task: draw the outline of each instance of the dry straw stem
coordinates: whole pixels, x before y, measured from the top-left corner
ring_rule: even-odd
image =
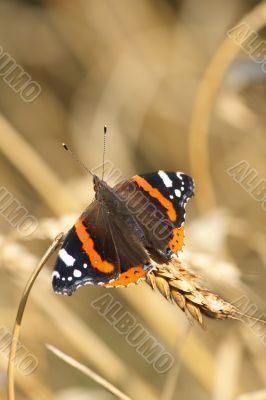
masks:
[[[68,355],[67,355],[55,347],[49,344],[46,344],[47,348],[53,353],[60,358],[70,365],[77,369],[98,383],[105,388],[119,399],[124,400],[131,400],[131,398],[130,398],[106,380],[97,374],[86,366],[77,361]]]
[[[7,400],[15,400],[14,382],[15,360],[15,356],[17,348],[22,320],[24,312],[31,289],[38,275],[45,264],[50,257],[60,244],[63,237],[63,233],[60,233],[54,240],[53,242],[45,253],[40,262],[30,277],[23,292],[18,309],[14,326],[10,351],[8,365],[7,388]]]
[[[196,200],[198,204],[199,211],[203,212],[207,211],[215,206],[215,196],[210,171],[211,171],[208,144],[208,140],[209,126],[211,117],[211,113],[215,104],[215,99],[224,76],[229,66],[241,49],[230,37],[226,37],[216,52],[209,64],[201,80],[197,93],[191,120],[189,136],[190,144],[190,154],[191,172],[198,184],[198,195]],[[258,4],[255,8],[244,16],[236,25],[243,23],[249,26],[250,30],[258,31],[266,24],[266,0]]]
[[[239,312],[237,308],[224,300],[219,296],[213,293],[199,284],[199,277],[186,269],[181,261],[177,259],[173,259],[169,265],[156,265],[147,278],[147,282],[153,289],[157,289],[169,302],[177,304],[180,308],[180,309],[186,313],[188,317],[191,317],[203,325],[203,315],[217,319],[227,319],[225,318],[239,319]]]

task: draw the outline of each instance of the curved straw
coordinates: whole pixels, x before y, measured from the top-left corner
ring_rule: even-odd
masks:
[[[15,362],[15,358],[22,320],[27,301],[32,287],[38,275],[45,264],[52,254],[56,249],[59,245],[63,237],[63,233],[60,233],[54,240],[45,253],[40,262],[36,268],[32,273],[25,287],[20,301],[13,330],[12,339],[9,357],[8,363],[7,382],[7,400],[15,400],[14,379]]]
[[[215,193],[212,182],[210,167],[210,155],[208,145],[209,123],[210,125],[211,112],[214,106],[218,91],[226,71],[233,60],[240,50],[240,48],[230,37],[226,37],[212,59],[207,68],[200,83],[197,93],[189,131],[189,153],[191,168],[191,172],[198,184],[198,194],[196,198],[199,211],[203,213],[207,211],[215,206]],[[245,15],[238,23],[244,23],[249,26],[250,30],[258,31],[266,24],[266,0],[256,6],[253,10]]]

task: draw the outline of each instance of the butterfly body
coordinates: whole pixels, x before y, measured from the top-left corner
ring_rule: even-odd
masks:
[[[183,245],[185,210],[186,201],[193,195],[194,186],[192,178],[182,173],[158,171],[153,173],[135,176],[112,187],[98,177],[94,176],[95,199],[80,217],[67,234],[59,254],[53,274],[53,287],[56,293],[71,295],[80,286],[88,284],[98,284],[106,286],[127,286],[146,277],[147,272],[152,268],[152,260],[158,263],[167,263],[173,254],[177,254]]]

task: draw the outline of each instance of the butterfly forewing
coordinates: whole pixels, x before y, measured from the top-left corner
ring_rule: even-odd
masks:
[[[131,180],[117,185],[115,189],[124,201],[129,211],[134,218],[136,223],[144,234],[143,243],[153,259],[158,262],[166,262],[171,252],[177,253],[182,248],[184,232],[183,225],[185,218],[185,205],[189,198],[193,195],[194,189],[193,179],[189,176],[179,172],[169,172],[159,171],[157,172],[134,176]]]

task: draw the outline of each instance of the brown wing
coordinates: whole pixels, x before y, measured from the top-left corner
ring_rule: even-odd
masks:
[[[138,241],[133,232],[129,230],[127,225],[123,219],[115,213],[111,213],[105,208],[105,204],[101,204],[97,201],[92,205],[94,210],[88,209],[81,217],[82,222],[85,227],[86,231],[92,239],[95,252],[100,256],[102,260],[112,263],[119,274],[125,272],[132,267],[141,266],[149,262],[149,258],[142,243]],[[91,257],[90,250],[87,255]]]
[[[147,273],[147,267],[149,258],[142,244],[133,239],[127,231],[126,227],[118,221],[116,217],[107,213],[99,202],[93,202],[77,221],[67,234],[58,256],[53,274],[53,285],[54,291],[58,293],[71,295],[78,287],[89,284],[109,284],[115,286],[115,280],[121,276],[120,280],[117,285],[127,285],[133,282],[136,282]],[[125,273],[130,270],[128,274]]]

